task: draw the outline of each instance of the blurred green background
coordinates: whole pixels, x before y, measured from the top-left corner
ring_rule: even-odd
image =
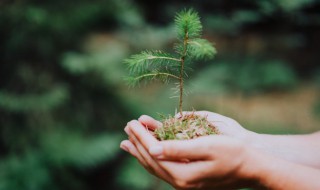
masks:
[[[177,98],[169,98],[174,95],[171,89],[175,84],[165,85],[157,83],[133,89],[128,88],[123,79],[128,74],[122,59],[146,49],[160,49],[171,51],[171,47],[175,40],[175,32],[172,21],[176,12],[184,8],[192,7],[199,12],[204,26],[204,37],[215,43],[218,53],[216,59],[196,63],[185,88],[189,93],[186,99],[185,110],[208,110],[224,114],[237,120],[246,128],[262,133],[293,134],[317,131],[320,123],[320,52],[320,3],[316,0],[201,0],[156,1],[138,0],[24,0],[1,0],[0,5],[0,86],[0,190],[42,190],[137,189],[152,189],[163,190],[172,188],[149,175],[132,157],[119,149],[119,142],[127,137],[122,130],[128,121],[144,114],[157,117],[157,113],[174,114],[177,104]]]

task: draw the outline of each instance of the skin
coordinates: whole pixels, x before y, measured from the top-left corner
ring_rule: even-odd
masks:
[[[200,115],[206,116],[210,122],[219,129],[222,135],[201,137],[196,139],[190,140],[159,141],[154,138],[151,131],[158,127],[161,127],[161,123],[148,116],[141,116],[138,121],[134,120],[128,123],[125,130],[130,139],[122,142],[120,146],[138,159],[141,164],[151,173],[169,183],[177,189],[235,189],[245,187],[251,187],[259,189],[320,189],[320,171],[316,169],[319,165],[317,160],[320,160],[318,148],[320,148],[319,144],[316,139],[319,133],[303,136],[281,136],[261,135],[248,131],[239,125],[236,121],[221,115],[209,112],[195,112]],[[295,150],[289,151],[285,150],[286,146]],[[278,151],[271,150],[280,147]],[[312,146],[308,150],[307,145]],[[303,151],[298,154],[298,151]],[[270,140],[269,144],[266,142]]]
[[[230,118],[214,113],[206,111],[200,111],[195,113],[196,114],[207,118],[223,135],[238,139],[248,145],[279,158],[296,163],[320,169],[320,139],[320,132],[312,133],[314,134],[298,135],[274,135],[260,134],[247,130],[241,126],[238,122]],[[152,126],[155,120],[147,116],[143,116],[140,120]],[[193,112],[184,112],[184,114],[190,114]],[[157,123],[158,126],[161,127],[161,123]]]

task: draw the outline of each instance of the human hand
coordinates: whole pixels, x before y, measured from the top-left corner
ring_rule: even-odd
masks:
[[[251,182],[255,180],[249,164],[254,156],[253,150],[249,149],[241,141],[224,136],[211,136],[201,137],[191,140],[182,140],[164,141],[160,142],[155,139],[143,125],[137,121],[130,121],[125,129],[129,137],[130,141],[126,140],[121,143],[121,147],[129,152],[138,159],[141,164],[150,172],[166,181],[178,189],[205,189],[216,188],[223,189],[238,188],[248,186]],[[159,122],[156,126],[159,127]]]
[[[160,142],[152,136],[152,131],[163,125],[149,116],[143,116],[139,118],[140,122],[136,121],[129,122],[125,130],[129,136],[129,140],[126,140],[121,143],[121,148],[129,152],[138,159],[141,164],[151,173],[166,181],[178,189],[210,189],[214,188],[223,189],[232,189],[251,186],[270,189],[320,189],[320,184],[317,178],[320,174],[319,170],[313,169],[318,167],[317,145],[319,133],[307,135],[270,135],[256,134],[246,130],[233,120],[224,116],[213,114],[209,112],[195,112],[208,117],[211,122],[219,129],[222,135],[217,135],[202,137],[193,140],[165,141]],[[224,124],[214,124],[217,120]],[[291,171],[293,170],[300,171],[297,173]],[[308,183],[303,183],[303,181],[308,181]],[[192,112],[184,112],[187,114]]]

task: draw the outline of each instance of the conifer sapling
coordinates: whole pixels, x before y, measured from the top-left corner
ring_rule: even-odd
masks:
[[[163,127],[156,130],[154,135],[160,140],[183,139],[190,139],[205,135],[218,134],[217,130],[208,122],[206,118],[201,117],[194,114],[184,115],[183,114],[184,79],[188,76],[186,71],[190,70],[191,61],[213,58],[216,53],[216,50],[210,42],[201,38],[202,26],[198,13],[192,9],[184,10],[177,14],[175,18],[175,24],[177,32],[177,42],[174,46],[175,54],[166,53],[162,51],[144,51],[125,60],[125,62],[128,66],[130,75],[128,79],[129,84],[133,86],[137,85],[142,81],[160,80],[164,82],[168,82],[175,79],[178,83],[179,101],[179,112],[181,117],[178,118],[169,116],[170,117],[162,119]]]

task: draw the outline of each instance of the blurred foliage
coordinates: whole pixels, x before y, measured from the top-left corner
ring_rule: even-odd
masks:
[[[42,147],[44,154],[51,163],[57,165],[62,165],[67,164],[75,166],[80,168],[84,168],[100,164],[106,161],[112,160],[116,155],[119,150],[118,146],[120,141],[120,136],[115,134],[111,134],[95,135],[93,139],[93,137],[86,137],[83,135],[78,134],[64,131],[56,131],[48,135],[44,136],[42,140]]]
[[[73,58],[81,52],[83,40],[91,31],[108,30],[125,25],[131,26],[141,22],[138,17],[131,21],[124,17],[123,10],[132,10],[131,15],[137,14],[131,6],[129,1],[67,1],[48,1],[40,2],[34,1],[22,2],[5,2],[0,8],[0,49],[2,53],[0,71],[1,75],[0,89],[1,139],[0,144],[2,155],[1,162],[0,189],[12,190],[23,189],[91,189],[90,180],[100,170],[89,171],[95,167],[112,168],[115,161],[119,159],[119,146],[122,129],[117,126],[124,126],[130,114],[120,100],[110,88],[107,82],[97,84],[99,80],[111,81],[105,61],[120,62],[126,51],[108,48],[103,52],[110,52],[109,56],[101,53],[92,59],[88,56],[77,57],[77,61],[95,63],[90,66],[81,67],[77,62],[78,69],[73,65],[65,65],[66,60]],[[101,188],[112,187],[113,177],[99,182]],[[78,73],[91,73],[82,78]]]
[[[248,59],[244,59],[239,62],[232,61],[219,63],[213,65],[199,72],[199,75],[191,82],[192,91],[201,92],[210,92],[206,89],[211,89],[213,93],[225,93],[237,91],[241,91],[247,95],[277,90],[289,90],[297,85],[297,77],[293,70],[286,64],[281,61],[273,60],[262,60]]]
[[[148,173],[145,169],[141,167],[137,160],[129,159],[127,159],[122,166],[122,167],[117,180],[120,186],[126,187],[128,189],[136,189],[138,190],[143,189],[147,189],[152,185],[153,177],[150,175]]]
[[[66,101],[69,96],[67,89],[63,87],[54,87],[49,91],[45,92],[42,94],[35,94],[21,95],[11,94],[8,92],[0,92],[0,105],[2,108],[7,110],[11,112],[18,112],[41,111],[45,111],[53,109],[54,107],[58,107]]]
[[[118,146],[121,139],[125,138],[122,129],[128,120],[142,113],[154,115],[158,112],[167,112],[175,109],[175,105],[167,98],[170,91],[153,86],[149,89],[140,89],[135,92],[128,91],[123,79],[127,74],[122,60],[130,54],[146,49],[165,49],[172,46],[175,35],[174,27],[170,24],[175,12],[188,7],[193,7],[198,11],[205,28],[204,35],[211,41],[215,41],[219,53],[215,62],[199,62],[190,80],[190,90],[201,93],[233,93],[238,91],[247,95],[258,95],[262,93],[278,91],[290,91],[305,80],[319,81],[319,72],[315,69],[318,65],[319,56],[320,2],[315,0],[240,0],[236,2],[223,0],[186,1],[108,0],[87,0],[51,1],[47,0],[13,1],[5,0],[0,2],[0,137],[0,190],[83,189],[172,189],[148,174],[132,159],[120,153]],[[320,108],[319,103],[314,106],[315,113],[319,113]]]
[[[160,179],[155,179],[157,178],[151,175],[143,168],[141,166],[137,160],[131,159],[126,159],[124,163],[121,168],[121,171],[118,176],[117,181],[119,185],[127,189],[137,190],[150,189],[151,189],[172,190],[173,188],[169,186],[169,185],[165,183],[161,183]]]
[[[44,164],[39,156],[36,152],[27,152],[24,157],[12,156],[7,157],[6,159],[2,159],[0,167],[1,169],[0,188],[1,190],[14,189],[14,190],[19,189],[24,189],[31,190],[36,189],[49,188],[50,175],[48,171],[44,166]]]
[[[315,113],[318,117],[320,120],[320,68],[318,68],[315,73],[314,78],[316,85],[317,89],[318,97],[317,101],[314,107],[314,111]]]
[[[96,78],[96,80],[101,80],[102,78],[104,83],[116,86],[119,81],[122,81],[123,77],[125,74],[125,67],[121,64],[119,64],[119,60],[121,60],[127,55],[128,51],[127,47],[118,43],[110,42],[100,49],[101,50],[86,54],[83,54],[74,52],[70,52],[65,54],[62,60],[62,65],[66,70],[75,75],[80,76],[86,74]]]

